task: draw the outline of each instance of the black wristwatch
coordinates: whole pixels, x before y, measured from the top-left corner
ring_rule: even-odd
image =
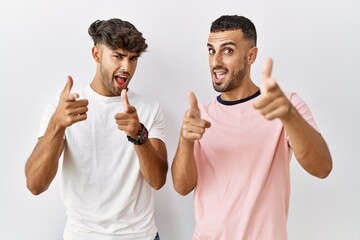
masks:
[[[136,145],[141,145],[145,143],[147,141],[148,137],[148,131],[145,126],[141,123],[139,124],[141,124],[141,128],[137,136],[135,137],[137,138],[133,138],[129,136],[127,136],[128,141],[129,141]]]

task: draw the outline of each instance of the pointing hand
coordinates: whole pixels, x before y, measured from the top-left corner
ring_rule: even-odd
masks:
[[[70,93],[73,85],[73,80],[71,76],[67,76],[67,82],[64,88],[61,93],[58,105],[52,119],[63,128],[70,126],[75,123],[80,121],[84,121],[87,117],[88,106],[88,100],[82,99],[76,100],[79,98],[79,94],[75,93]]]
[[[280,119],[284,119],[289,116],[290,110],[292,109],[292,105],[279,86],[276,82],[271,76],[272,71],[273,63],[272,59],[268,58],[265,63],[262,71],[261,90],[261,95],[258,100],[254,104],[254,108],[260,111],[260,112],[266,119],[271,120],[278,118]]]
[[[201,139],[202,135],[204,134],[205,130],[211,126],[210,122],[209,122],[205,120],[201,119],[201,115],[200,110],[198,106],[198,102],[196,97],[194,93],[193,92],[189,92],[188,96],[188,100],[190,107],[186,112],[185,115],[183,122],[181,136],[185,139],[194,141],[195,140]]]
[[[141,124],[140,124],[136,109],[134,106],[130,105],[127,94],[127,90],[123,89],[121,92],[121,100],[123,104],[123,112],[115,114],[116,125],[117,124],[119,129],[123,131],[128,135],[132,137],[136,137],[141,128]]]

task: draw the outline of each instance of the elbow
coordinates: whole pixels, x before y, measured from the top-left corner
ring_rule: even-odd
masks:
[[[321,167],[319,167],[315,174],[312,174],[315,176],[321,179],[323,179],[327,178],[330,174],[333,168],[333,165],[331,157],[329,157]]]
[[[37,190],[30,190],[31,193],[35,196],[39,195],[43,192],[45,191]]]
[[[30,192],[34,195],[39,195],[48,189],[48,186],[42,186],[39,184],[35,184],[31,182],[31,181],[27,179],[27,187]]]
[[[45,191],[46,191],[47,188],[41,188],[33,187],[29,185],[27,185],[28,190],[34,195],[37,196],[35,195],[39,195]]]
[[[162,180],[157,182],[156,184],[152,184],[152,188],[156,190],[160,190],[165,184],[166,182],[166,178],[165,178]]]
[[[189,193],[193,191],[197,183],[197,178],[192,178],[188,176],[186,177],[177,175],[173,170],[172,174],[173,186],[176,192],[181,195],[184,196],[188,195]]]
[[[156,190],[159,190],[165,185],[166,181],[166,180],[168,168],[167,165],[162,172],[161,175],[162,176],[155,180],[157,181],[152,181],[150,185],[151,185],[152,188]]]
[[[328,162],[330,163],[326,164],[326,166],[324,166],[322,170],[317,176],[318,178],[323,179],[327,178],[331,172],[333,167],[332,162]]]
[[[174,180],[173,182],[175,183],[173,185],[176,192],[181,195],[184,196],[188,195],[194,188],[195,187],[188,187],[181,184],[176,184]]]
[[[183,196],[185,196],[189,194],[192,190],[193,189],[189,190],[184,188],[180,188],[174,187],[176,192]]]
[[[183,196],[189,195],[188,194],[192,191],[184,190],[186,189],[175,188],[175,191],[179,194]]]

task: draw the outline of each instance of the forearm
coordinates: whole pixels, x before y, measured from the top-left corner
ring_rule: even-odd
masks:
[[[327,145],[321,134],[316,131],[297,111],[295,108],[292,108],[288,118],[282,121],[285,129],[289,137],[295,157],[300,164],[306,171],[315,176],[320,178],[324,178],[328,176],[332,169],[332,159]]]
[[[33,151],[27,161],[25,168],[25,172],[27,183],[27,187],[35,196],[45,191],[49,186],[56,175],[58,167],[58,162],[64,147],[64,138],[63,140],[64,131],[63,129],[59,129],[50,123],[43,137],[39,139]]]
[[[161,188],[166,182],[166,177],[168,169],[167,157],[166,146],[161,140],[157,139],[148,139],[144,144],[140,145],[134,145],[135,150],[137,155],[139,159],[139,163],[141,172],[145,179],[149,184],[152,187],[157,190]]]
[[[171,171],[172,171],[172,175],[174,187],[177,192],[182,195],[186,195],[192,191],[195,187],[197,183],[197,169],[194,154],[194,142],[185,140],[181,136],[179,143],[175,156],[173,160]]]

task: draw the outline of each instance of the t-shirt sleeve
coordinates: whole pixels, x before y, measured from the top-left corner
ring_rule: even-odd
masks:
[[[320,133],[320,131],[310,110],[308,106],[298,94],[294,93],[288,93],[287,95],[290,101],[299,113],[314,129]],[[291,144],[288,137],[287,138],[290,145],[292,145]]]
[[[162,140],[164,143],[165,141],[165,122],[163,113],[161,108],[159,104],[157,102],[154,109],[154,117],[153,122],[148,130],[149,132],[149,138],[156,138]]]
[[[305,102],[303,101],[299,95],[295,93],[291,93],[289,97],[290,101],[304,119],[315,129],[319,132],[320,132],[318,127],[312,114],[309,108]]]

